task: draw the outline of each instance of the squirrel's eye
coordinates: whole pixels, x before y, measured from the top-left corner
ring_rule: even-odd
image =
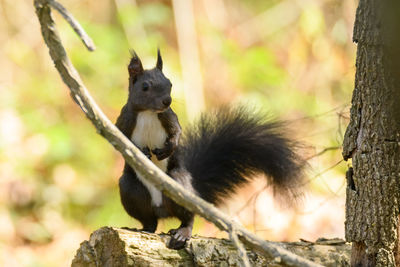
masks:
[[[147,91],[149,88],[149,84],[146,82],[145,81],[142,85],[142,89],[143,91]]]

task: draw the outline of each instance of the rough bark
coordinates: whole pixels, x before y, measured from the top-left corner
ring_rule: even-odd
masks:
[[[146,266],[241,266],[242,262],[235,246],[229,240],[210,238],[194,237],[186,249],[177,251],[168,249],[165,245],[170,236],[162,234],[160,235],[132,231],[116,228],[104,227],[92,233],[89,240],[83,242],[78,250],[72,263],[72,267],[119,266],[117,267],[132,266],[138,267]],[[276,243],[276,244],[323,266],[349,266],[350,262],[350,245],[339,239],[321,239],[315,242],[307,242],[307,241],[288,243]],[[252,266],[288,266],[282,264],[279,258],[266,258],[255,252],[247,249],[247,254]]]
[[[357,51],[356,66],[355,88],[353,93],[350,123],[345,134],[343,155],[344,159],[352,159],[352,166],[347,173],[346,212],[345,232],[347,241],[353,241],[351,266],[394,266],[397,254],[400,176],[400,87],[398,39],[399,31],[399,6],[398,1],[360,0],[356,15],[353,40],[358,43]]]

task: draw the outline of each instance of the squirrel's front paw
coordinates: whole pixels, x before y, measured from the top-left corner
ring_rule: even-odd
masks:
[[[164,159],[165,159],[170,156],[171,152],[170,151],[165,149],[166,148],[161,149],[157,149],[159,148],[152,150],[152,153],[158,158],[156,159],[160,161]]]
[[[151,152],[149,148],[150,147],[145,146],[147,147],[141,148],[142,153],[146,155],[145,156],[149,158],[150,160],[151,158]]]
[[[164,148],[158,149],[160,148],[153,149],[152,152],[157,158],[157,160],[161,161],[161,160],[165,159],[171,155],[174,149],[173,148],[171,144],[172,143],[166,142]]]

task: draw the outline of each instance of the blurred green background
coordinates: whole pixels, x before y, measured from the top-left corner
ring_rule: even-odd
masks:
[[[129,49],[134,47],[147,68],[154,67],[157,47],[161,48],[164,61],[164,71],[173,83],[173,107],[184,127],[202,110],[209,110],[222,104],[240,102],[268,111],[271,115],[291,122],[292,136],[305,144],[301,152],[309,161],[304,197],[295,208],[289,209],[274,198],[269,190],[259,191],[266,184],[262,178],[244,188],[222,209],[258,235],[269,240],[296,240],[300,238],[313,240],[319,237],[343,237],[345,178],[346,163],[341,161],[341,143],[347,122],[355,69],[355,45],[350,41],[357,1],[325,0],[270,0],[180,0],[166,1],[103,0],[70,0],[61,2],[81,23],[97,46],[96,52],[88,52],[66,22],[53,11],[60,34],[71,59],[94,98],[110,119],[114,122],[127,98],[127,65],[130,57]],[[32,1],[0,0],[0,63],[2,67],[0,80],[0,266],[68,266],[81,242],[88,238],[90,233],[102,225],[141,227],[124,212],[119,200],[118,181],[123,165],[122,157],[99,135],[70,97],[67,89],[53,66],[41,36]],[[194,234],[223,237],[226,236],[208,222],[197,217]],[[158,232],[166,231],[178,224],[177,220],[166,220],[159,225]]]

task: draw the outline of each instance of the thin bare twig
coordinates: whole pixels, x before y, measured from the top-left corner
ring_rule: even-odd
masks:
[[[332,146],[334,147],[329,147],[325,148],[319,152],[307,158],[306,157],[306,161],[310,160],[311,159],[319,156],[327,152],[332,150],[336,150],[341,148],[341,146]]]
[[[67,11],[61,4],[54,0],[48,0],[47,3],[53,8],[59,12],[70,25],[76,33],[80,38],[89,51],[93,51],[96,49],[95,45],[93,41],[81,26],[78,21],[74,18],[72,14]]]
[[[253,206],[253,229],[254,233],[257,233],[256,224],[257,211],[256,207],[257,201],[261,193],[260,191],[259,193],[257,193],[254,199]]]
[[[235,228],[234,228],[235,226],[233,225],[229,232],[230,239],[237,249],[239,253],[239,255],[242,260],[243,266],[246,267],[251,267],[250,262],[248,258],[246,250],[241,242],[239,241]]]
[[[343,109],[348,107],[350,105],[348,104],[342,104],[332,109],[325,111],[324,112],[308,116],[305,116],[293,119],[286,120],[286,122],[295,122],[299,121],[310,120],[329,115],[330,116],[335,115],[335,116],[339,113],[336,111],[340,110],[344,110]]]
[[[248,199],[244,205],[234,212],[234,214],[239,215],[244,209],[248,207],[248,206],[253,200],[253,199],[257,196],[268,187],[268,184],[266,185],[261,189],[257,191]]]
[[[331,199],[339,197],[339,192],[342,190],[346,183],[346,181],[344,178],[343,181],[341,185],[336,191],[335,193],[330,196],[326,198],[313,208],[309,210],[298,212],[299,215],[303,215],[310,214],[314,212],[321,207],[331,200]]]
[[[278,259],[284,264],[292,266],[321,266],[308,260],[298,256],[279,246],[270,242],[261,239],[236,223],[229,217],[215,207],[199,197],[185,189],[179,184],[158,168],[136,147],[132,143],[128,138],[121,133],[111,121],[106,117],[90,95],[80,78],[78,73],[71,63],[62,44],[54,22],[51,15],[49,0],[34,0],[36,11],[41,27],[43,37],[49,49],[50,55],[57,69],[65,84],[69,87],[71,95],[75,101],[97,129],[98,133],[108,140],[122,155],[127,163],[164,194],[180,205],[212,222],[219,228],[228,232],[232,229],[236,229],[237,237],[250,248],[255,250],[267,257]]]
[[[303,186],[308,184],[312,181],[318,178],[323,174],[331,170],[343,162],[345,161],[343,160],[344,159],[340,160],[334,164],[327,168],[322,171],[314,176],[303,183],[298,186]]]

